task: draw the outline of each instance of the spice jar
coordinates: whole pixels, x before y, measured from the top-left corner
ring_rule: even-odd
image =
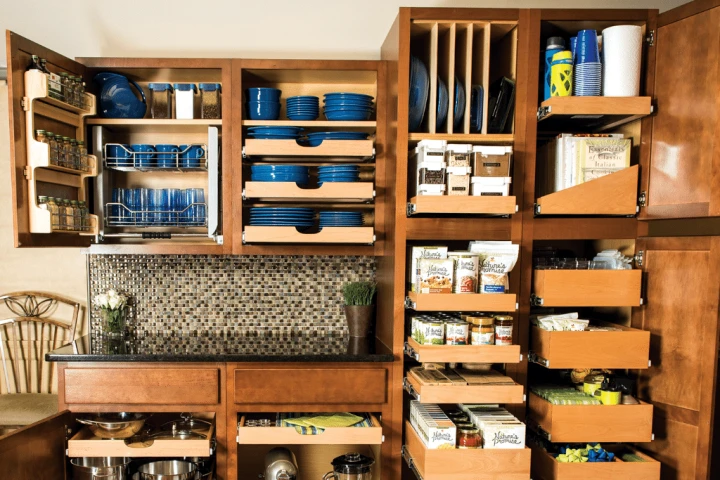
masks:
[[[499,315],[495,317],[495,345],[512,345],[513,318],[511,316],[503,315]]]
[[[68,168],[72,168],[73,164],[72,148],[71,143],[71,139],[68,137],[62,137],[62,142],[61,153],[59,159],[60,166]]]
[[[201,105],[201,118],[206,119],[221,119],[221,83],[200,83],[199,85]]]
[[[51,132],[45,132],[46,138],[48,139],[49,151],[49,160],[50,164],[55,165],[59,165],[58,151],[58,147],[57,138],[55,134]]]
[[[70,142],[71,159],[69,167],[75,169],[80,169],[80,156],[76,139],[71,139]]]
[[[39,142],[49,144],[49,140],[46,135],[46,131],[42,130],[39,129],[35,131],[36,136],[36,140]]]
[[[72,216],[70,222],[70,230],[81,230],[81,214],[79,209],[79,205],[77,200],[71,200],[70,203],[72,211]]]
[[[88,219],[89,212],[85,201],[78,201],[78,209],[80,221],[78,228],[84,231],[88,230],[89,224],[89,217]]]
[[[151,99],[151,117],[157,119],[168,119],[172,118],[172,94],[173,90],[171,84],[167,83],[150,83],[149,87]]]
[[[495,325],[494,327],[495,319],[492,317],[484,317],[471,317],[473,325],[472,329],[471,340],[471,345],[491,345],[495,344]]]
[[[482,439],[477,428],[462,427],[458,429],[457,442],[457,449],[476,449],[481,448]]]
[[[78,157],[78,169],[84,171],[88,171],[89,169],[87,154],[87,150],[85,146],[83,141],[77,141]]]
[[[47,205],[47,209],[51,215],[51,225],[52,229],[60,229],[60,224],[59,207],[57,201],[54,197],[48,197],[46,205]]]

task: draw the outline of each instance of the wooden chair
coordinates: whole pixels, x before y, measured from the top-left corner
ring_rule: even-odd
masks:
[[[2,365],[3,375],[0,379],[0,429],[7,430],[28,425],[56,413],[58,409],[56,366],[44,360],[45,354],[74,340],[81,307],[79,303],[57,295],[41,292],[25,291],[11,293],[0,296],[0,302],[15,316],[4,320],[0,320],[0,361]],[[69,320],[64,321],[54,318],[64,310],[68,310]]]

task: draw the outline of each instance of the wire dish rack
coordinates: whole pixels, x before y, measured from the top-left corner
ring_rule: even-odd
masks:
[[[176,171],[181,172],[208,171],[208,149],[206,144],[191,144],[176,152],[135,152],[128,145],[116,143],[106,143],[103,148],[104,164],[106,168],[121,171]],[[200,154],[193,153],[200,149]],[[152,145],[155,149],[158,145]]]
[[[104,211],[106,226],[119,227],[136,227],[140,228],[165,227],[185,228],[192,227],[207,227],[207,204],[200,202],[191,204],[181,210],[134,210],[119,202],[105,203]]]

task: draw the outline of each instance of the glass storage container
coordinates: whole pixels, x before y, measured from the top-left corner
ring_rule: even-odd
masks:
[[[194,96],[197,91],[196,85],[191,83],[174,83],[175,95],[175,119],[194,119]]]
[[[39,129],[35,131],[36,135],[36,140],[39,142],[49,144],[49,140],[46,135],[46,131],[42,130]]]
[[[68,168],[72,168],[73,162],[71,140],[69,137],[62,137],[62,150],[60,158],[60,166]]]
[[[199,85],[201,105],[201,119],[221,119],[221,83],[200,83]]]
[[[76,139],[71,139],[70,144],[71,156],[71,160],[68,167],[75,169],[80,169],[80,158],[78,146]]]
[[[78,168],[83,171],[88,171],[89,167],[87,155],[87,150],[85,146],[83,141],[77,141],[78,154],[79,164]]]
[[[46,132],[45,135],[48,140],[49,150],[49,158],[50,164],[55,165],[59,165],[58,146],[57,139],[56,135],[52,132]]]
[[[51,224],[53,229],[60,229],[60,222],[59,207],[57,203],[57,199],[54,197],[48,197],[46,205],[47,205],[47,210],[49,210],[51,215]]]
[[[151,93],[151,117],[157,119],[168,119],[172,118],[172,97],[173,89],[170,83],[149,83],[149,89]]]
[[[78,207],[80,222],[78,228],[82,230],[87,230],[89,226],[89,220],[88,216],[89,214],[87,206],[85,201],[78,201]]]
[[[71,216],[68,221],[69,225],[69,230],[75,231],[80,230],[81,220],[78,202],[75,200],[70,200],[71,212]]]

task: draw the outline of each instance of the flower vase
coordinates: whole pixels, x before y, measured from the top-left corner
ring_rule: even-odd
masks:
[[[109,338],[120,338],[125,337],[127,316],[127,310],[124,306],[118,309],[108,309],[102,308],[100,311],[100,315],[102,322],[102,330],[104,335]]]

